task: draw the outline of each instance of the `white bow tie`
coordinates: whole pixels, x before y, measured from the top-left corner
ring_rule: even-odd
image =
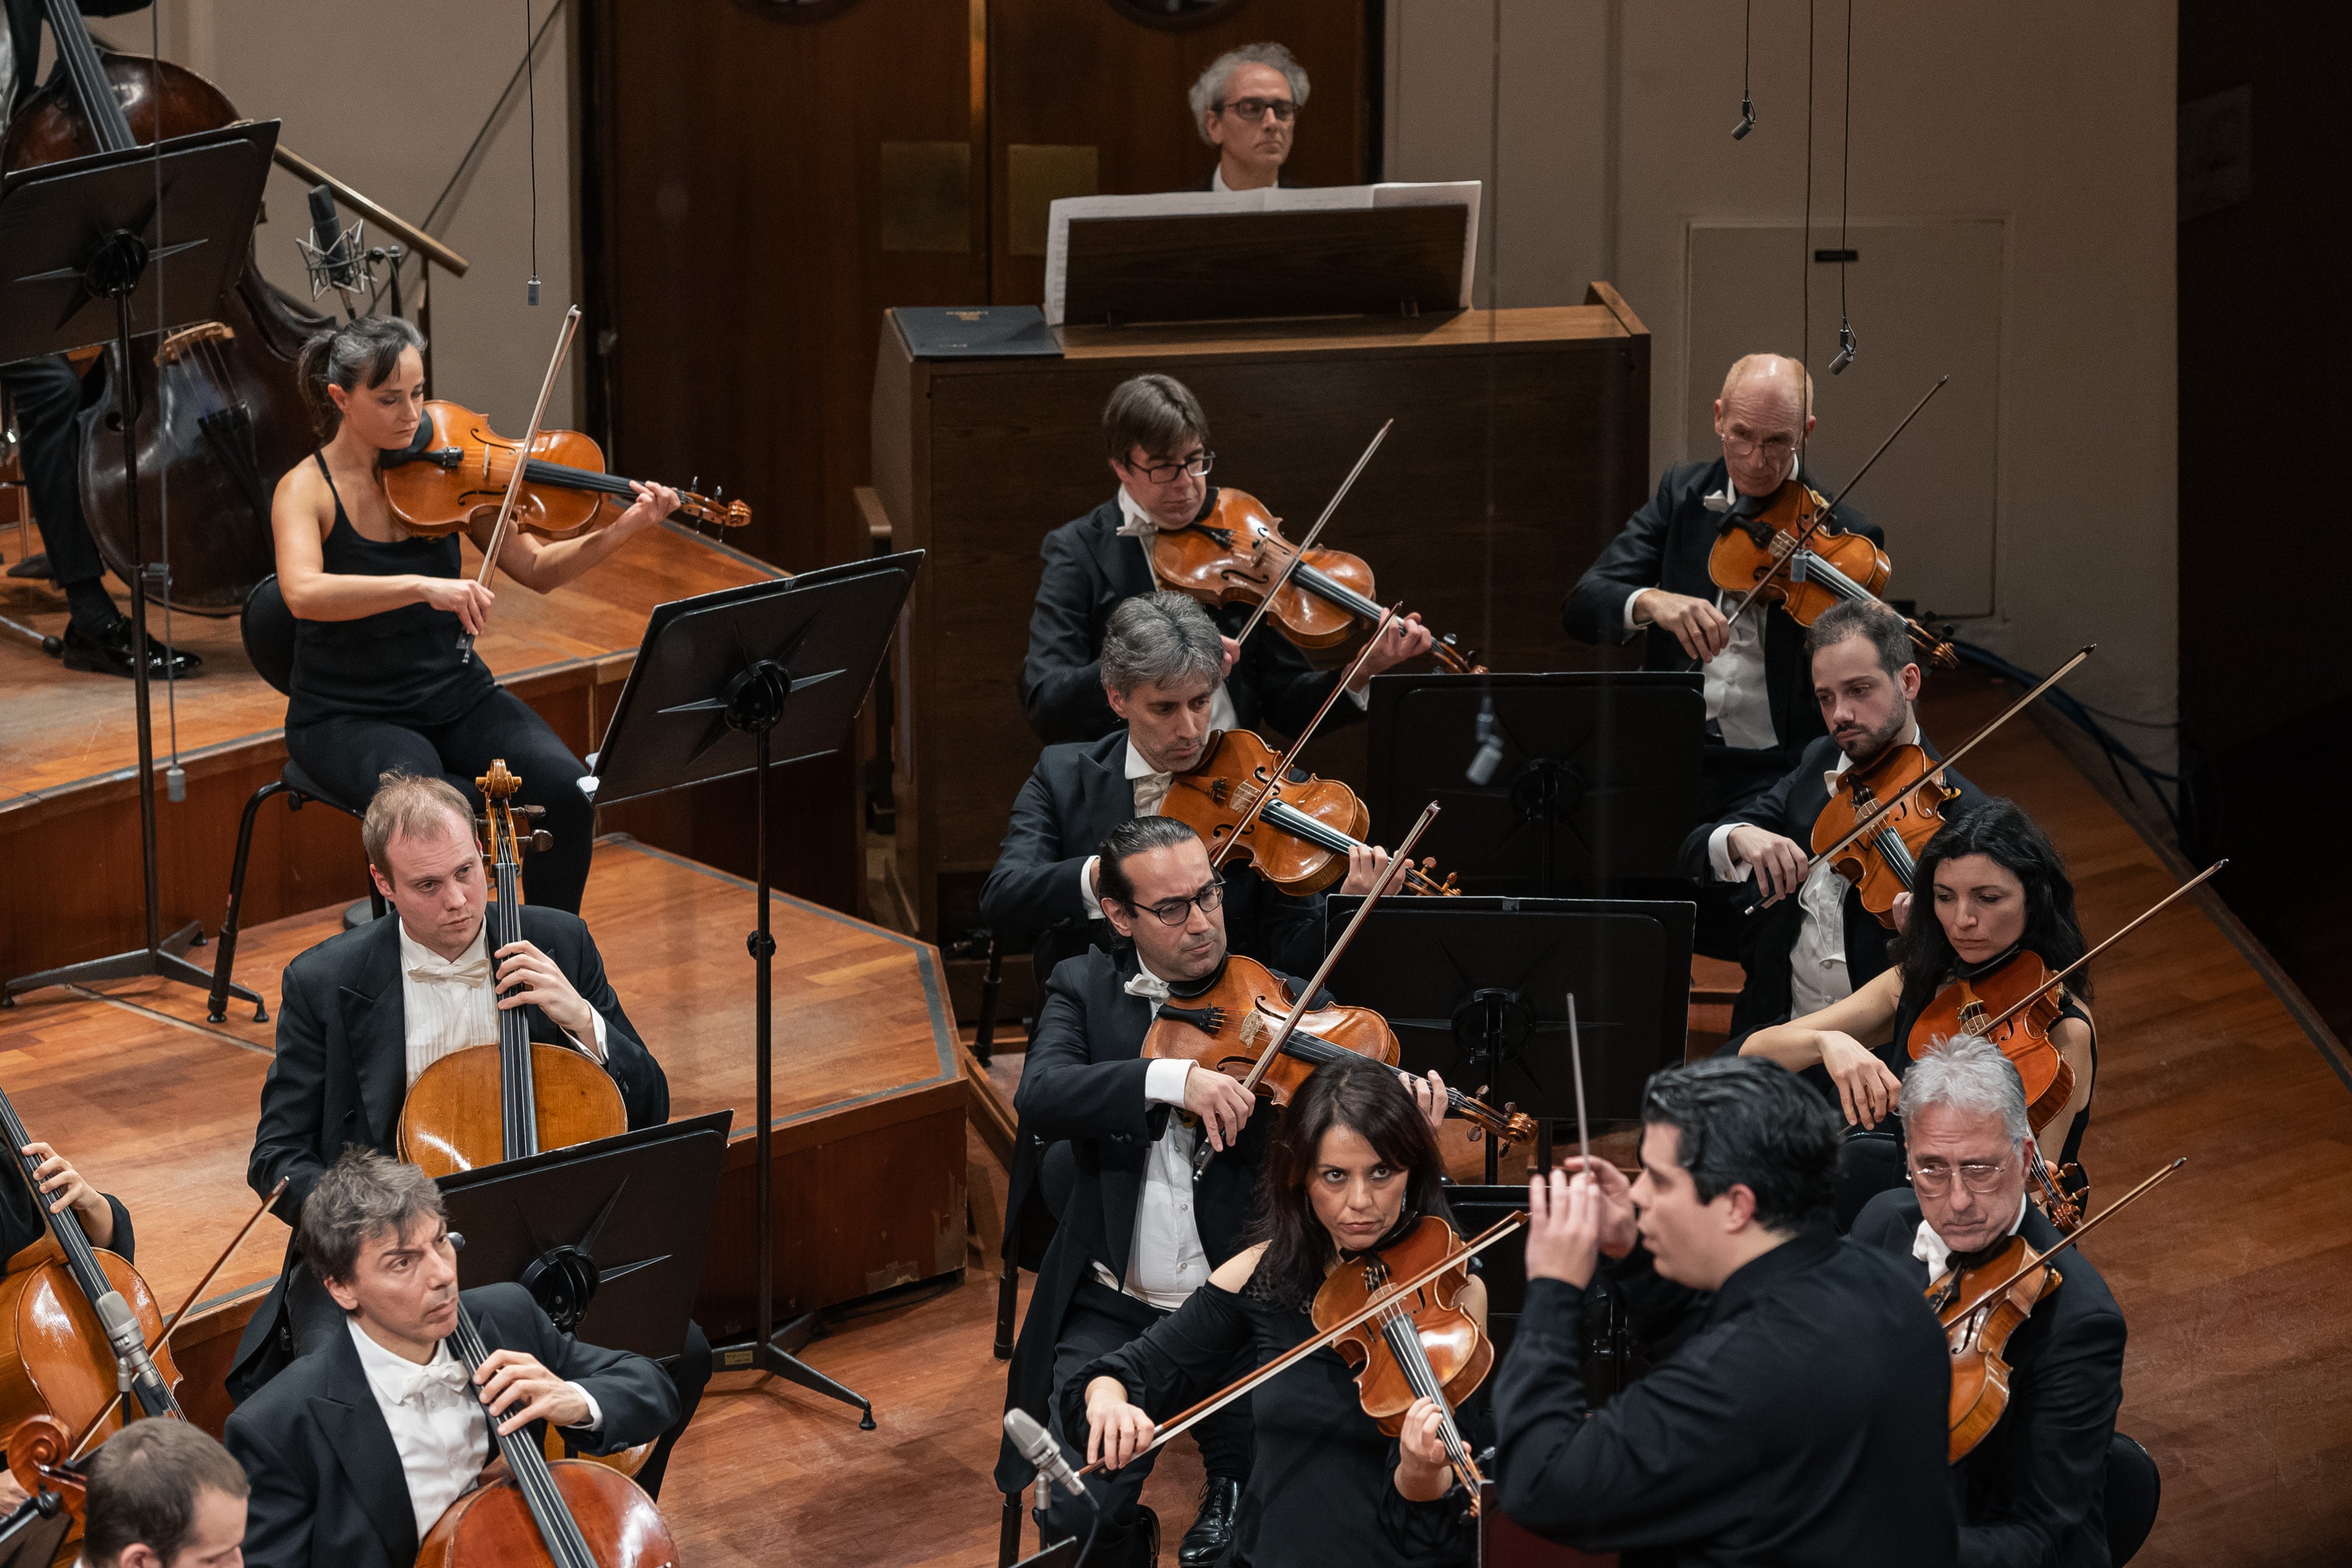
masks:
[[[437,1352],[434,1360],[426,1364],[404,1369],[404,1381],[395,1400],[395,1404],[424,1405],[430,1392],[436,1387],[457,1393],[467,1392],[471,1380],[467,1370],[444,1349]]]
[[[1144,998],[1156,1004],[1167,1001],[1171,996],[1169,984],[1146,971],[1139,971],[1137,974],[1125,983],[1123,989],[1126,994]]]
[[[1159,531],[1157,525],[1148,517],[1128,519],[1117,531],[1118,536],[1124,537],[1152,538]]]
[[[461,962],[428,961],[412,965],[407,972],[410,979],[422,983],[439,983],[457,984],[471,988],[485,985],[490,982],[493,971],[489,958],[482,957]]]
[[[1951,1251],[1930,1223],[1923,1219],[1917,1227],[1912,1249],[1915,1258],[1927,1264],[1931,1282],[1944,1274]]]
[[[1703,498],[1702,506],[1708,511],[1719,514],[1728,511],[1732,504],[1730,488],[1727,484],[1725,491],[1707,494]]]

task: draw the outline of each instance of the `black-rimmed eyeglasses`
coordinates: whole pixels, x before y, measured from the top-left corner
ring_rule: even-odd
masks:
[[[1297,106],[1293,100],[1245,97],[1217,105],[1221,110],[1231,113],[1246,121],[1260,122],[1269,111],[1277,122],[1288,124],[1297,113]]]
[[[1215,458],[1214,451],[1205,451],[1179,459],[1143,465],[1129,465],[1153,483],[1162,485],[1172,483],[1181,473],[1196,478],[1205,477],[1212,471]]]
[[[1192,909],[1197,905],[1203,914],[1213,914],[1221,908],[1225,889],[1221,880],[1211,880],[1191,897],[1168,900],[1156,905],[1129,907],[1152,916],[1163,925],[1173,928],[1188,924]]]

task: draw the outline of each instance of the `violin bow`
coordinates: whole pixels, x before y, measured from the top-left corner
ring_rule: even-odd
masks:
[[[261,1219],[285,1192],[291,1179],[283,1175],[254,1212],[162,1328],[154,1342],[146,1347],[151,1354],[163,1346],[234,1254],[244,1245]],[[121,1405],[123,1395],[119,1392],[69,1446],[68,1464],[80,1458],[85,1447]]]
[[[1577,1119],[1580,1151],[1580,1173],[1589,1173],[1591,1168],[1590,1152],[1583,1073],[1581,1068],[1580,1039],[1575,994],[1572,991],[1567,994],[1567,1009],[1570,1037],[1572,1065],[1575,1082]]]
[[[1832,847],[1811,857],[1806,864],[1806,875],[1875,830],[1879,823],[1927,784],[1940,777],[1985,740],[2089,658],[2097,645],[2086,645],[1951,753],[1893,792]],[[1760,900],[1747,912],[1778,900],[1780,894],[1772,899]]]
[[[509,528],[530,459],[529,455],[540,434],[557,376],[566,360],[581,318],[582,311],[576,304],[568,310],[527,431],[517,449],[516,461],[478,574],[477,584],[488,584]],[[470,662],[475,634],[464,633],[457,641],[463,662]]]
[[[2047,980],[2042,986],[2012,1005],[1982,1027],[1981,1035],[1989,1037],[2009,1019],[2063,984],[2064,980],[2081,970],[2101,952],[2190,890],[2213,877],[2230,862],[2225,857],[2182,884]]]
[[[1153,1452],[1165,1443],[1381,1312],[1399,1299],[1412,1295],[1524,1226],[1528,1216],[1524,1211],[1509,1215],[1475,1238],[1465,1243],[1421,1273],[1375,1292],[1351,1315],[1155,1427],[1154,1437],[1136,1457]],[[1097,1459],[1077,1472],[1081,1476],[1102,1472],[1104,1464]]]
[[[1235,639],[1237,643],[1245,642],[1267,612],[1276,593],[1284,586],[1384,439],[1394,420],[1392,416],[1381,426],[1302,541],[1292,551],[1291,555],[1273,580]]]
[[[1328,976],[1348,948],[1373,908],[1384,898],[1392,880],[1401,882],[1402,879],[1384,876],[1363,899],[1349,922],[1270,1037],[1247,1075],[1239,1082],[1245,1091],[1254,1091],[1323,987]],[[1415,842],[1441,812],[1440,804],[1431,802],[1396,852],[1395,860],[1405,860]],[[1205,1168],[1216,1151],[1204,1138],[1192,1162],[1196,1177]]]
[[[1211,854],[1212,870],[1219,869],[1279,790],[1298,756],[1340,696],[1358,675],[1378,642],[1380,630],[1391,624],[1402,609],[1402,601],[1384,614],[1372,637],[1369,638],[1308,722],[1280,756],[1267,782],[1241,816],[1232,832]]]
[[[1787,554],[1775,563],[1774,566],[1748,590],[1727,619],[1737,619],[1808,542],[1815,533],[1829,523],[1835,510],[1948,380],[1948,374],[1941,376],[1832,500],[1829,500],[1806,528],[1799,535]]]
[[[2030,1253],[2028,1259],[1998,1286],[1977,1295],[1965,1308],[1955,1313],[1954,1321],[1985,1302],[1997,1300],[2020,1280],[2044,1265],[2058,1253],[2077,1245],[2098,1226],[2180,1169],[2187,1162],[2185,1155],[2158,1169],[2114,1203],[2042,1253]]]

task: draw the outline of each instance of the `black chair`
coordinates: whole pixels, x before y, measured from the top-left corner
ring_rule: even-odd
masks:
[[[2103,1502],[2112,1568],[2122,1568],[2133,1558],[2149,1535],[2160,1504],[2161,1477],[2154,1459],[2138,1442],[2119,1431],[2112,1434]]]
[[[365,803],[352,805],[324,791],[289,757],[278,778],[258,788],[245,805],[236,848],[226,914],[219,932],[214,980],[209,995],[208,1021],[225,1022],[239,927],[242,895],[257,811],[269,796],[284,794],[289,811],[314,801],[357,819],[364,817]],[[241,610],[241,637],[251,665],[273,689],[284,695],[289,691],[296,621],[285,603],[274,574],[260,580],[248,593]],[[383,917],[386,907],[371,877],[368,898],[373,919]],[[256,1000],[255,1022],[267,1022],[266,1005]]]

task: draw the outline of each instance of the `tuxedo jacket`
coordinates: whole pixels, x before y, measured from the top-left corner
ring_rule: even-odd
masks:
[[[1086,516],[1052,530],[1042,545],[1043,570],[1033,614],[1020,689],[1024,711],[1039,738],[1047,744],[1093,742],[1121,726],[1101,687],[1099,652],[1108,617],[1120,603],[1156,590],[1141,540],[1118,535],[1124,517],[1115,496]],[[1242,728],[1292,736],[1304,727],[1343,676],[1344,670],[1316,671],[1303,653],[1269,623],[1251,635],[1225,683]],[[1247,605],[1209,608],[1224,636],[1236,636],[1252,610]],[[1364,710],[1350,700],[1334,703],[1324,727],[1327,731],[1361,720]],[[1213,510],[1219,489],[1210,486],[1201,517]]]
[[[1704,885],[1713,878],[1706,843],[1724,823],[1753,825],[1790,838],[1811,853],[1814,824],[1831,798],[1825,776],[1841,756],[1834,741],[1824,733],[1805,747],[1795,767],[1759,797],[1717,823],[1704,824],[1691,832],[1681,849],[1683,873]],[[1732,1035],[1736,1039],[1755,1029],[1785,1021],[1793,1010],[1790,960],[1803,924],[1800,900],[1790,896],[1748,918],[1740,928],[1739,956],[1747,975],[1732,1014]],[[1888,968],[1891,931],[1863,906],[1858,890],[1849,884],[1844,893],[1843,931],[1849,981],[1856,991]],[[1944,774],[1947,784],[1960,790],[1960,798],[1943,808],[1947,818],[1986,797],[1954,769]],[[1931,760],[1941,761],[1941,752],[1922,734],[1920,743]]]
[[[398,917],[394,915],[344,932],[299,955],[284,971],[274,1059],[264,1084],[247,1182],[257,1194],[267,1194],[283,1175],[289,1183],[274,1211],[291,1226],[317,1180],[349,1144],[395,1154],[398,1119],[407,1089],[405,1029]],[[523,935],[552,959],[573,986],[605,1019],[607,1068],[621,1091],[632,1129],[662,1124],[669,1116],[667,1078],[627,1017],[607,978],[594,942],[577,915],[528,903],[521,910]],[[285,1281],[281,1282],[250,1321],[228,1384],[232,1395],[245,1398],[292,1353],[282,1336]],[[535,1005],[522,1009],[533,1041],[566,1045],[569,1037]]]
[[[1960,1514],[1959,1562],[1966,1568],[2042,1564],[2062,1568],[2106,1568],[2110,1561],[2104,1512],[2106,1467],[2120,1396],[2127,1331],[2120,1310],[2097,1269],[2075,1248],[2054,1260],[2062,1279],[2011,1337],[2005,1356],[2011,1367],[2009,1404],[1991,1433],[1951,1472]],[[1895,1254],[1922,1291],[1931,1283],[1925,1265],[1911,1254],[1922,1214],[1916,1194],[1897,1189],[1881,1194],[1862,1209],[1851,1234],[1853,1240]],[[2038,1251],[2057,1244],[2062,1236],[2038,1208],[2028,1205],[2019,1234]]]
[[[1147,1101],[1144,1086],[1150,1065],[1140,1053],[1154,1015],[1151,1003],[1123,989],[1139,968],[1131,951],[1117,958],[1093,949],[1061,964],[1051,975],[1016,1092],[1017,1148],[1067,1140],[1075,1155],[1076,1177],[1057,1229],[1043,1262],[1008,1371],[1006,1409],[1021,1407],[1046,1420],[1055,1343],[1077,1289],[1098,1262],[1123,1278],[1132,1252],[1137,1212],[1152,1145],[1164,1131],[1174,1108]],[[1202,1246],[1213,1268],[1240,1250],[1264,1152],[1276,1112],[1261,1101],[1236,1142],[1214,1157],[1195,1183],[1194,1212]],[[1026,1483],[1031,1469],[1008,1443],[1002,1449],[997,1476],[1001,1491],[1014,1491]],[[1034,1177],[1034,1162],[1018,1162],[1008,1199],[1016,1219]]]
[[[1088,743],[1047,746],[1017,796],[1001,853],[980,895],[982,918],[1007,951],[1035,949],[1041,978],[1092,944],[1113,945],[1118,941],[1108,924],[1090,915],[1080,887],[1080,871],[1111,830],[1134,817],[1133,782],[1125,776],[1127,733],[1124,727]],[[1251,870],[1237,868],[1226,874],[1224,913],[1231,948],[1282,972],[1313,973],[1323,954],[1323,898],[1284,895]]]
[[[1703,500],[1727,489],[1727,468],[1720,457],[1710,463],[1682,464],[1666,469],[1653,498],[1638,510],[1564,598],[1561,616],[1568,634],[1586,644],[1612,646],[1627,639],[1623,619],[1625,603],[1634,593],[1653,587],[1712,602],[1719,591],[1708,572],[1708,554],[1727,523],[1726,514],[1707,510]],[[1766,612],[1764,640],[1768,695],[1777,744],[1768,752],[1741,754],[1769,756],[1781,768],[1794,765],[1808,744],[1825,733],[1814,700],[1803,648],[1804,628],[1776,605]],[[1675,637],[1654,625],[1643,629],[1643,669],[1685,672],[1694,667]],[[1834,526],[1883,543],[1883,531],[1853,509],[1841,505],[1832,513]],[[1720,742],[1709,738],[1710,752],[1725,751]]]
[[[299,1359],[228,1416],[224,1440],[252,1482],[243,1555],[251,1568],[411,1568],[420,1545],[399,1452],[348,1332],[339,1332],[325,1348]],[[603,1418],[598,1431],[567,1433],[581,1450],[602,1455],[652,1440],[676,1420],[677,1401],[671,1380],[655,1363],[632,1353],[588,1345],[557,1330],[522,1286],[503,1283],[462,1292],[488,1348],[527,1351],[560,1377],[581,1384],[595,1400]],[[536,1423],[521,1436],[537,1444],[544,1423]]]

